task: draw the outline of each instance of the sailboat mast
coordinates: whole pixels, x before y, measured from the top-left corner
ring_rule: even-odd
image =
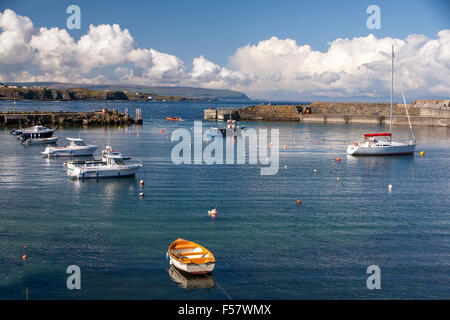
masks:
[[[394,47],[392,44],[392,56],[391,75],[391,88],[390,107],[390,132],[392,135],[392,122],[393,104],[393,90],[394,72]]]

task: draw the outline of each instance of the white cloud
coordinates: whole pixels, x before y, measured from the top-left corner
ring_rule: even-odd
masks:
[[[193,59],[193,67],[188,71],[182,60],[175,56],[152,49],[140,48],[129,31],[116,24],[91,25],[87,33],[76,42],[65,29],[41,27],[36,29],[28,17],[19,16],[13,11],[8,9],[0,13],[0,81],[51,81],[91,83],[115,83],[119,82],[149,85],[182,85],[233,89],[243,91],[256,98],[302,98],[319,97],[344,98],[364,96],[383,99],[389,95],[390,81],[390,63],[391,44],[395,46],[396,89],[404,88],[410,97],[421,96],[450,96],[450,30],[442,30],[432,39],[422,35],[410,35],[404,39],[387,38],[377,38],[373,35],[348,39],[337,39],[330,42],[327,52],[315,51],[308,45],[299,45],[294,39],[280,39],[276,37],[238,48],[227,66],[220,66],[202,56]],[[112,68],[113,75],[104,68]]]

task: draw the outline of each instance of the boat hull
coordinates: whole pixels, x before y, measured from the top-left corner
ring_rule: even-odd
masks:
[[[49,138],[31,138],[23,141],[22,143],[28,145],[47,144],[51,144],[56,143],[59,138],[60,137],[53,137]]]
[[[215,266],[215,262],[211,262],[204,264],[200,264],[190,263],[186,264],[176,260],[171,257],[170,258],[170,265],[171,265],[184,272],[186,272],[190,274],[207,274],[212,272]]]
[[[400,155],[409,155],[414,153],[415,148],[415,144],[402,144],[398,143],[398,144],[386,146],[376,146],[364,145],[356,146],[350,145],[347,149],[347,154],[355,156],[377,156]]]
[[[94,168],[72,167],[67,167],[67,173],[71,178],[78,179],[90,179],[113,178],[119,178],[126,177],[135,176],[138,170],[142,166],[138,165],[134,165],[134,166],[126,168],[121,169],[115,168]]]
[[[88,147],[72,149],[63,147],[61,148],[56,147],[52,147],[45,149],[45,151],[41,153],[50,157],[62,157],[83,156],[92,156],[95,152],[97,148],[98,147]]]

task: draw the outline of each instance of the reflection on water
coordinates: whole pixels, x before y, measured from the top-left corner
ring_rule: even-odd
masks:
[[[168,273],[171,280],[178,284],[179,287],[189,290],[200,289],[211,289],[215,287],[215,282],[214,278],[212,274],[206,275],[192,275],[179,270],[172,265],[168,268]]]

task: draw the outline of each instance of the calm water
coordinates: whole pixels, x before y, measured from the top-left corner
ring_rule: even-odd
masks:
[[[110,140],[115,149],[143,163],[144,167],[135,178],[93,181],[71,181],[66,175],[60,159],[50,160],[41,158],[42,146],[24,147],[4,129],[0,129],[0,299],[25,299],[25,287],[31,299],[228,299],[297,299],[448,298],[450,294],[450,169],[450,130],[446,128],[416,128],[418,151],[425,151],[425,155],[370,158],[346,157],[345,147],[365,132],[386,130],[378,127],[288,123],[284,122],[255,122],[241,123],[254,128],[280,128],[280,146],[287,144],[288,150],[280,150],[280,172],[274,176],[260,176],[260,165],[174,165],[171,161],[171,132],[178,127],[192,128],[194,120],[200,120],[208,103],[118,103],[108,103],[108,109],[143,108],[143,126],[130,126],[121,132],[116,128],[58,128],[59,144],[65,144],[63,137],[81,137],[102,147]],[[178,279],[180,285],[170,277],[165,253],[169,244],[180,236],[205,245],[215,254],[217,262],[212,279]],[[66,110],[84,110],[101,109],[104,105],[94,102],[62,103],[17,102],[17,109]],[[65,269],[73,263],[81,267],[82,290],[67,290]],[[373,263],[381,267],[381,290],[368,290],[366,268]],[[181,123],[167,123],[164,116],[180,116],[187,120]],[[205,212],[217,205],[219,212],[217,220],[210,219]],[[138,198],[140,178],[145,180],[145,198]],[[397,136],[408,137],[408,128],[394,128]],[[11,102],[0,101],[0,110],[12,109]],[[182,287],[193,285],[203,287],[187,290]],[[23,253],[29,256],[26,265],[22,260]],[[393,184],[393,192],[388,192],[388,184]],[[296,199],[302,199],[302,205],[296,206]]]

